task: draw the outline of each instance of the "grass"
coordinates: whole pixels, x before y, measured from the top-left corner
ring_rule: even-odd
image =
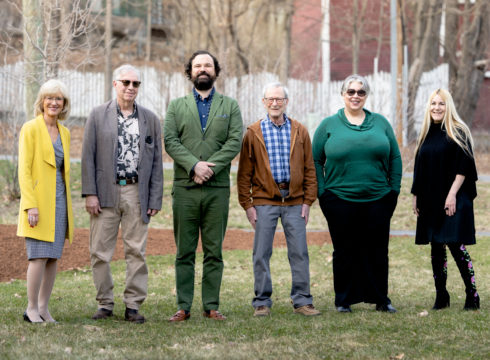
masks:
[[[285,249],[275,250],[271,263],[274,290],[272,314],[271,318],[253,318],[250,304],[253,294],[253,277],[251,265],[251,251],[228,251],[224,253],[225,269],[221,294],[221,311],[229,317],[224,323],[203,319],[200,313],[200,283],[202,254],[198,255],[194,305],[191,319],[181,324],[168,324],[167,319],[176,309],[175,302],[174,255],[149,257],[149,294],[140,311],[149,319],[144,325],[129,324],[123,320],[124,306],[121,301],[126,266],[122,260],[112,264],[115,283],[116,305],[114,319],[96,322],[89,319],[97,307],[90,269],[81,269],[58,274],[51,302],[51,312],[61,323],[57,325],[47,324],[37,325],[24,323],[21,316],[27,302],[25,281],[18,280],[0,284],[0,359],[117,359],[121,358],[166,359],[434,359],[488,359],[490,310],[487,300],[490,296],[490,238],[480,238],[477,245],[470,247],[483,307],[479,312],[463,312],[464,288],[453,260],[449,261],[448,289],[451,294],[451,308],[440,311],[431,311],[434,295],[428,246],[414,246],[412,237],[394,237],[390,243],[390,297],[398,310],[397,314],[376,313],[371,305],[363,304],[353,305],[353,314],[340,314],[334,311],[331,260],[332,246],[310,246],[311,286],[315,304],[323,313],[319,317],[307,318],[293,314],[289,299],[290,273]],[[426,309],[429,315],[420,316]]]
[[[414,230],[416,225],[416,219],[412,212],[412,197],[410,193],[411,179],[403,178],[401,192],[391,224],[392,230]],[[75,216],[75,228],[89,228],[89,217],[85,210],[85,202],[81,195],[81,168],[79,163],[71,163],[71,181],[73,208]],[[476,231],[490,231],[490,183],[477,182],[478,197],[474,200]],[[152,219],[151,226],[155,228],[173,228],[171,191],[173,176],[173,170],[164,170],[164,187],[162,207],[162,211]],[[248,222],[244,211],[238,203],[236,184],[236,171],[231,176],[231,192],[228,228],[246,229],[251,230],[252,228]],[[0,206],[0,224],[16,224],[18,213],[18,201],[9,201],[6,197],[6,184],[4,178],[0,176],[0,188],[5,199]],[[311,208],[308,230],[327,230],[327,224],[317,200]],[[6,161],[0,161],[0,175],[6,171]]]
[[[322,316],[306,318],[293,314],[289,298],[290,272],[285,248],[275,250],[271,263],[274,290],[272,318],[252,318],[253,277],[250,251],[225,251],[225,271],[222,285],[220,310],[229,317],[227,321],[219,323],[203,319],[200,313],[200,285],[202,254],[198,254],[195,296],[191,320],[180,324],[169,324],[167,320],[176,310],[175,291],[174,255],[147,257],[150,270],[148,297],[140,311],[149,319],[145,325],[128,324],[123,318],[124,305],[121,301],[125,277],[125,264],[123,260],[112,264],[116,298],[115,316],[112,320],[95,322],[90,319],[97,306],[90,268],[58,273],[50,306],[52,314],[61,322],[57,325],[47,324],[37,325],[24,323],[21,316],[27,304],[25,280],[18,280],[0,284],[0,359],[117,359],[121,358],[166,359],[299,359],[487,359],[490,352],[488,343],[490,316],[488,301],[490,297],[490,238],[478,238],[478,244],[470,248],[482,303],[481,312],[463,312],[464,289],[455,264],[450,259],[448,286],[451,296],[451,308],[436,312],[430,310],[434,300],[433,280],[431,275],[429,247],[413,245],[413,237],[393,237],[390,243],[390,297],[399,311],[396,315],[375,312],[372,305],[363,304],[353,305],[353,314],[338,314],[333,305],[332,246],[310,246],[311,290]],[[392,229],[412,231],[415,227],[415,219],[411,211],[410,179],[403,179],[401,196],[392,221]],[[81,196],[80,164],[72,164],[72,192],[76,227],[88,227],[89,222]],[[478,183],[479,195],[475,202],[476,227],[489,232],[490,183]],[[172,171],[165,170],[163,209],[152,221],[151,227],[172,228],[171,199]],[[3,179],[0,175],[0,187],[4,200],[0,208],[0,223],[16,224],[19,201],[9,201]],[[243,210],[238,205],[235,185],[231,189],[229,228],[250,229]],[[324,230],[328,227],[316,201],[310,213],[309,230]],[[5,164],[0,162],[0,173],[5,170]],[[232,176],[232,184],[236,184],[236,172]]]

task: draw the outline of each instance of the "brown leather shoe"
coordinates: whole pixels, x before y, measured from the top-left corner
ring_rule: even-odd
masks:
[[[258,306],[257,308],[256,306],[253,316],[255,317],[259,317],[270,316],[271,312],[271,311],[270,307],[264,306]]]
[[[190,312],[185,313],[187,312],[184,310],[179,310],[167,321],[174,322],[178,322],[187,320],[191,317]]]
[[[134,309],[126,308],[125,315],[125,320],[131,322],[139,324],[141,324],[145,322],[145,320],[144,316],[138,313],[138,310]]]
[[[217,310],[210,310],[209,313],[205,311],[204,313],[203,311],[203,316],[207,318],[215,320],[219,320],[221,321],[226,319],[226,317]]]
[[[99,308],[94,314],[92,317],[93,320],[107,319],[109,317],[113,316],[113,312],[114,311],[103,308]]]
[[[308,304],[310,305],[305,305],[294,309],[294,313],[300,314],[306,316],[316,316],[321,314],[321,312],[316,309],[312,304]]]

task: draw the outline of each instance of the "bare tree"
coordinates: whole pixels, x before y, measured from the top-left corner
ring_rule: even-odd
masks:
[[[106,102],[112,98],[112,85],[111,87],[112,79],[112,0],[106,0],[105,17],[105,26],[104,43],[105,47],[104,76],[104,96]]]
[[[485,71],[488,66],[487,51],[490,38],[490,6],[487,0],[466,1],[461,7],[459,0],[414,0],[409,4],[414,10],[414,19],[412,39],[411,60],[409,75],[409,90],[407,136],[409,141],[413,141],[416,137],[414,126],[414,106],[422,72],[437,66],[441,61],[439,50],[442,44],[444,50],[443,60],[449,63],[449,86],[459,112],[460,112],[470,127],[473,120]],[[444,14],[445,18],[444,39],[440,37],[441,19]]]
[[[359,0],[354,0],[353,5],[353,16],[352,47],[352,72],[357,75],[358,71],[360,48],[360,43],[364,28],[366,8],[367,4],[367,0],[361,1],[361,5],[359,8]]]
[[[433,57],[434,55],[433,48],[438,49],[439,44],[439,40],[438,36],[440,28],[442,11],[442,4],[443,0],[417,0],[415,4],[416,8],[415,25],[412,46],[412,57],[408,79],[408,114],[406,134],[409,142],[414,140],[416,136],[414,124],[415,124],[414,114],[416,97],[423,71],[435,67],[438,63]]]
[[[450,66],[450,73],[449,84],[458,111],[463,117],[467,124],[471,127],[479,97],[480,90],[489,62],[487,50],[490,39],[490,6],[487,0],[478,0],[473,3],[467,0],[462,11],[457,8],[457,1],[447,0],[446,19],[447,23],[445,44],[446,48],[445,54]],[[463,18],[461,32],[457,28],[459,16]],[[457,51],[458,38],[461,42],[460,52]],[[456,34],[461,33],[460,37],[451,36],[447,34]]]
[[[24,0],[22,11],[24,19],[24,39],[23,43],[24,51],[25,92],[25,114],[27,120],[33,116],[33,105],[38,92],[43,78],[43,51],[45,40],[44,31],[41,14],[41,9],[39,0]]]
[[[67,67],[74,69],[92,62],[92,51],[97,48],[97,42],[91,42],[89,38],[90,32],[95,29],[95,21],[97,14],[92,13],[86,1],[76,0],[69,2],[58,0],[7,0],[7,6],[2,6],[2,12],[7,12],[8,24],[2,23],[0,34],[0,46],[1,56],[4,65],[24,59],[24,73],[23,78],[14,78],[15,82],[24,88],[24,101],[18,90],[16,94],[12,94],[13,89],[8,89],[1,95],[11,98],[11,104],[2,122],[1,130],[3,153],[11,155],[13,161],[7,165],[9,169],[2,174],[7,183],[9,196],[14,198],[19,196],[17,176],[17,151],[18,135],[21,124],[33,116],[33,105],[41,84],[48,79],[58,76],[60,68]],[[20,19],[18,24],[10,19]]]
[[[147,6],[146,27],[146,49],[145,53],[146,55],[145,57],[146,61],[150,61],[151,55],[151,47],[152,27],[152,0],[147,0],[146,6]]]

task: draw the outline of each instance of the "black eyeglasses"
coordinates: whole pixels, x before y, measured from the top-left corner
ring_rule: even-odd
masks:
[[[356,91],[357,90],[352,89],[348,89],[346,92],[347,95],[350,96],[354,96],[357,92],[357,94],[359,97],[363,97],[367,95],[367,92],[365,90],[361,89]]]
[[[132,84],[134,88],[138,88],[140,86],[141,82],[142,81],[138,81],[122,80],[117,80],[115,81],[119,81],[124,85],[122,86],[128,87],[132,82]]]

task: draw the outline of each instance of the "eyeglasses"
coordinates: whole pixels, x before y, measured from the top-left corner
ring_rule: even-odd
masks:
[[[367,92],[365,90],[361,89],[356,91],[357,90],[352,89],[348,89],[346,92],[347,95],[350,96],[354,96],[357,92],[357,94],[359,97],[363,97],[367,95]]]
[[[141,82],[142,81],[138,81],[122,80],[117,80],[115,81],[119,81],[124,85],[122,86],[128,87],[132,82],[132,84],[134,88],[138,88],[140,86]]]
[[[264,98],[266,101],[268,105],[272,105],[274,102],[274,100],[277,104],[278,105],[283,105],[283,104],[286,99],[287,98]]]
[[[50,101],[54,101],[59,102],[64,101],[64,98],[62,97],[45,97],[45,100]]]

